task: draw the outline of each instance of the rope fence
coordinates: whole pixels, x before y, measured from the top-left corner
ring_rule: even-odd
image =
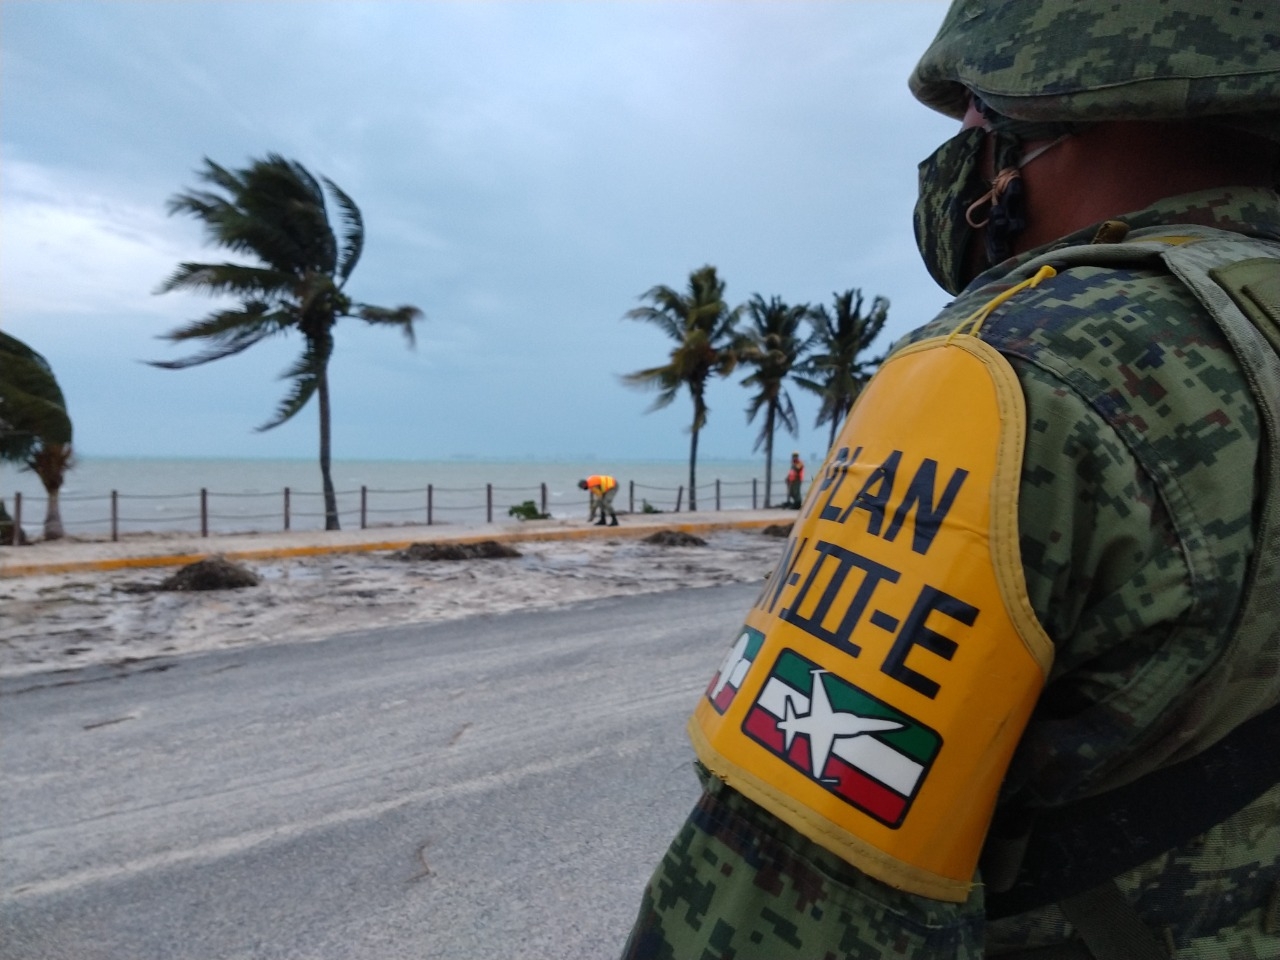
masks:
[[[323,529],[325,517],[323,493],[285,487],[276,493],[220,492],[202,488],[196,493],[166,494],[129,494],[114,490],[106,494],[59,497],[63,529],[68,535],[86,538],[108,535],[113,542],[127,534],[198,531],[201,535]],[[427,484],[425,488],[376,489],[365,486],[335,492],[340,525],[358,524],[360,529],[402,525],[495,522],[495,510],[505,519],[531,502],[542,515],[551,515],[550,505],[561,508],[560,516],[586,514],[589,500],[582,490],[550,498],[547,483],[524,486],[443,487]],[[696,486],[696,503],[701,510],[757,509],[764,504],[763,484],[756,479],[733,481],[714,480]],[[657,486],[631,480],[626,483],[626,510],[633,514],[678,513],[692,509],[686,486]],[[3,542],[17,542],[18,530],[43,524],[49,498],[12,493],[12,526]],[[614,506],[622,513],[621,489]]]

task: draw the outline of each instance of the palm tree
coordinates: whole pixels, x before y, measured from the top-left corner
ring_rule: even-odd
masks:
[[[750,400],[746,411],[748,423],[753,422],[761,408],[765,411],[764,422],[753,449],[765,448],[765,509],[770,507],[774,435],[779,424],[794,436],[799,429],[793,404],[784,384],[807,347],[807,338],[800,336],[801,323],[810,313],[809,305],[789,306],[775,295],[767,302],[758,294],[754,294],[746,306],[750,326],[739,339],[738,350],[740,361],[754,368],[753,372],[741,382],[745,386],[759,388]]]
[[[716,267],[707,265],[690,274],[687,292],[683,294],[663,285],[653,287],[639,298],[651,304],[627,311],[626,318],[654,322],[675,341],[667,364],[623,375],[623,382],[634,387],[657,390],[659,395],[650,409],[655,410],[670,405],[682,385],[688,387],[694,406],[691,434],[689,477],[689,510],[696,510],[696,463],[699,432],[705,424],[709,410],[705,401],[706,382],[713,374],[723,377],[731,373],[737,362],[734,346],[735,329],[742,307],[730,308],[724,300],[724,282],[717,277]]]
[[[862,314],[863,296],[860,290],[853,289],[833,295],[834,316],[821,305],[809,313],[813,331],[810,341],[813,351],[796,369],[796,383],[822,398],[815,425],[830,424],[828,447],[834,444],[836,432],[875,370],[884,359],[883,355],[867,360],[859,359],[880,334],[886,322],[889,300],[876,295],[867,314]]]
[[[16,338],[0,332],[0,460],[19,463],[36,473],[47,493],[44,538],[51,541],[65,535],[60,513],[59,493],[67,472],[72,465],[72,424],[66,409],[65,399],[50,366],[44,357]],[[13,524],[0,502],[0,523]],[[21,530],[12,530],[12,542],[17,545],[22,539]]]
[[[301,355],[282,375],[293,383],[272,419],[256,429],[264,432],[289,420],[315,395],[319,397],[320,457],[327,530],[339,529],[336,499],[330,473],[330,408],[328,366],[334,347],[333,328],[339,318],[353,316],[371,324],[399,327],[413,345],[413,323],[423,315],[415,306],[387,308],[354,302],[343,289],[360,257],[365,239],[361,213],[351,198],[325,176],[318,180],[299,163],[271,154],[241,170],[229,170],[207,159],[199,177],[215,189],[180,192],[169,201],[168,212],[190,214],[203,222],[209,242],[256,259],[257,263],[182,263],[157,292],[186,290],[239,299],[237,307],[217,310],[163,336],[172,343],[203,339],[208,344],[201,352],[181,360],[151,362],[165,369],[182,369],[234,355],[273,335],[295,330],[304,338]],[[326,196],[337,204],[341,236],[335,232],[326,207]]]

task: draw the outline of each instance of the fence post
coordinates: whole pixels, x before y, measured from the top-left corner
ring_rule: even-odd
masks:
[[[486,523],[493,523],[493,490],[492,483],[486,483]]]
[[[433,519],[433,486],[428,483],[427,490],[427,525],[432,525]]]
[[[635,484],[635,480],[629,480],[629,512],[633,514],[635,513],[635,505],[634,500]]]
[[[118,494],[116,490],[111,490],[111,538],[112,542],[118,542]]]
[[[680,512],[683,495],[683,484],[678,489],[677,497],[674,512]]]
[[[361,489],[360,514],[360,529],[366,529],[367,523],[367,487],[362,484]]]
[[[21,546],[22,535],[21,531],[22,503],[22,496],[21,492],[15,492],[14,497],[14,508],[12,538],[12,545],[17,546]]]
[[[718,477],[715,482],[715,508],[717,512],[721,510],[721,481]]]
[[[752,477],[752,509],[757,510],[757,478]]]
[[[208,519],[207,488],[202,487],[200,491],[200,507],[201,529],[201,537],[208,537]]]
[[[545,482],[542,482],[540,486],[541,488],[541,503],[540,512],[547,515],[547,486]]]
[[[290,489],[287,485],[284,489],[283,502],[284,506],[283,517],[283,527],[284,531],[289,531],[291,524],[291,493]]]

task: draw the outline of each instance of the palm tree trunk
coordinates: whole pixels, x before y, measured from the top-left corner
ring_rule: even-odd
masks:
[[[695,426],[691,433],[690,463],[689,472],[689,510],[692,512],[697,510],[696,495],[696,461],[699,430]]]
[[[325,530],[340,530],[340,525],[335,492],[331,476],[331,449],[330,406],[326,363],[320,367],[317,384],[320,424],[320,462],[325,512]]]
[[[55,489],[47,491],[46,512],[44,523],[44,540],[51,540],[61,539],[66,535],[60,513],[59,491]]]
[[[703,396],[702,383],[695,385],[691,383],[690,388],[694,404],[694,418],[692,424],[689,481],[689,508],[691,512],[697,510],[696,489],[696,464],[698,440],[699,433],[706,416],[706,408]]]
[[[40,480],[46,491],[47,497],[46,515],[44,523],[44,539],[49,540],[61,539],[66,535],[60,513],[59,491],[64,481],[66,472],[72,464],[73,454],[71,445],[67,443],[42,443],[27,463]]]
[[[767,408],[765,428],[765,452],[766,456],[765,473],[765,485],[764,508],[769,509],[771,505],[772,471],[774,435],[775,407],[771,402]]]

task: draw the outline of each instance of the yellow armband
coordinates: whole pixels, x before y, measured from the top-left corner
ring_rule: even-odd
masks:
[[[973,336],[958,336],[915,344],[887,361],[862,394],[807,499],[780,563],[747,617],[745,625],[688,725],[696,753],[708,768],[762,807],[865,872],[899,889],[945,901],[966,899],[1003,776],[1052,663],[1052,647],[1030,608],[1019,555],[1017,505],[1025,427],[1024,399],[1012,368],[998,352]]]

